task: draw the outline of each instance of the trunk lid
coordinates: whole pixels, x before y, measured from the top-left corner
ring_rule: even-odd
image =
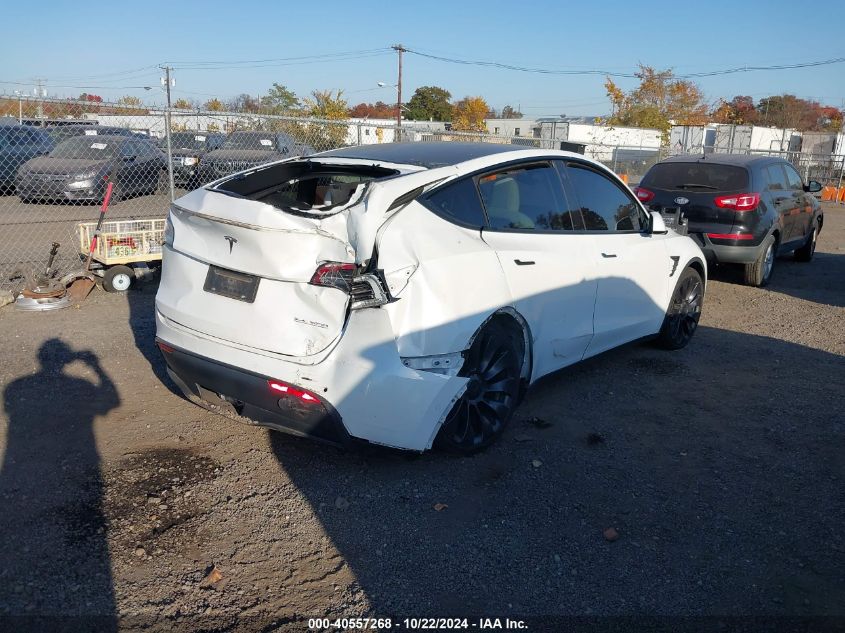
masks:
[[[396,170],[374,171],[372,165],[346,170],[336,182],[323,174],[324,166],[309,168],[308,178],[302,177],[301,161],[271,165],[241,174],[205,189],[196,190],[177,200],[171,208],[172,242],[166,247],[162,278],[156,302],[159,312],[166,318],[189,329],[240,346],[303,359],[321,353],[340,338],[349,310],[350,294],[342,289],[309,283],[319,267],[329,261],[365,266],[372,254],[376,235],[397,196],[426,179],[414,174],[389,184],[366,179],[398,174]],[[255,280],[254,297],[233,298],[232,293],[221,292],[216,282],[218,272],[238,279]],[[362,182],[353,182],[356,171],[367,176]],[[291,169],[300,175],[291,186]],[[311,182],[316,170],[318,183]]]

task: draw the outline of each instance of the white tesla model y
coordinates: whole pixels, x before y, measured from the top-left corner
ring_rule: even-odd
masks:
[[[341,444],[356,440],[420,451],[436,445],[465,454],[489,446],[502,432],[528,386],[539,377],[624,343],[651,336],[671,350],[685,346],[695,332],[702,305],[706,276],[705,258],[692,239],[667,229],[660,214],[648,214],[630,190],[607,168],[578,154],[505,145],[445,142],[382,144],[347,148],[273,163],[229,176],[183,196],[172,205],[166,230],[162,279],[156,300],[157,339],[174,382],[195,403],[281,430]]]

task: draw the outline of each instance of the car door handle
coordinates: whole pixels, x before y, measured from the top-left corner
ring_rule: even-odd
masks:
[[[514,261],[518,266],[535,265],[535,261],[527,260],[524,261],[519,259],[515,259]]]
[[[616,258],[617,256],[616,254],[612,253],[607,253],[603,252],[601,253],[603,258]]]

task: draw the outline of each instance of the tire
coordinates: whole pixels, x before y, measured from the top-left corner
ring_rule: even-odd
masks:
[[[812,228],[811,233],[806,243],[801,247],[794,251],[794,260],[798,262],[808,262],[812,261],[815,252],[818,230],[818,225],[814,224]]]
[[[494,318],[476,338],[467,354],[461,375],[471,378],[464,393],[448,414],[438,434],[435,445],[446,452],[469,455],[487,448],[502,434],[519,402],[521,387],[521,372],[525,355],[525,345],[521,329]]]
[[[744,271],[744,284],[757,287],[763,287],[768,284],[771,278],[776,258],[776,248],[777,244],[774,236],[769,236],[763,243],[759,257],[753,263],[745,264]]]
[[[688,344],[696,330],[700,318],[704,295],[704,285],[701,275],[694,268],[686,268],[679,278],[675,288],[660,331],[656,340],[657,345],[663,349],[672,350],[682,349]]]
[[[125,292],[130,288],[134,280],[134,272],[132,268],[122,265],[117,265],[109,268],[105,271],[103,278],[103,287],[108,292]]]

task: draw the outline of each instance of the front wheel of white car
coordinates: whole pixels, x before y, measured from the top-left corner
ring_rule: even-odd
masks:
[[[657,339],[657,344],[665,349],[676,350],[685,347],[691,339],[696,329],[701,315],[704,293],[704,287],[701,275],[694,268],[686,268],[679,278],[674,291],[661,329]]]
[[[525,352],[525,345],[522,333],[518,328],[497,320],[492,320],[477,337],[467,354],[461,374],[469,378],[465,392],[455,404],[445,420],[436,440],[437,447],[453,453],[471,454],[486,448],[500,436],[519,402],[522,369]]]

